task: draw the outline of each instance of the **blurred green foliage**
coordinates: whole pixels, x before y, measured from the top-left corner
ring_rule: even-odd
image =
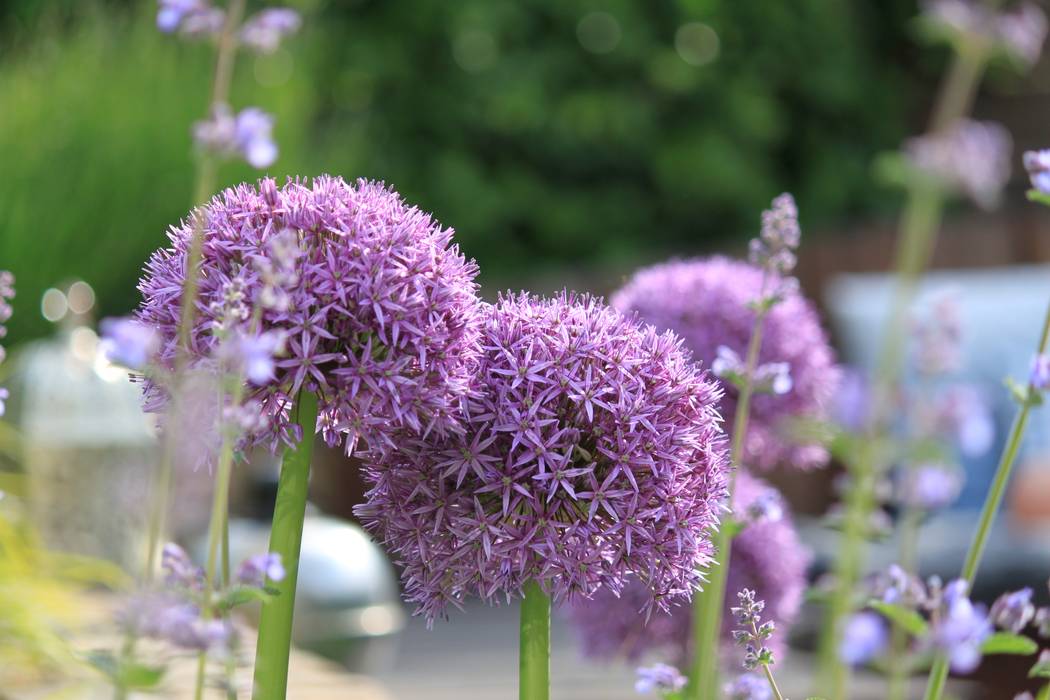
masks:
[[[271,175],[333,173],[384,179],[457,231],[464,250],[479,260],[486,285],[519,284],[552,269],[626,269],[634,264],[716,245],[755,230],[759,211],[781,190],[796,192],[806,224],[823,224],[868,211],[879,202],[869,180],[872,154],[900,142],[914,80],[900,68],[905,2],[868,3],[827,0],[682,0],[659,2],[628,0],[302,1],[306,29],[283,50],[270,57],[241,57],[233,105],[258,105],[276,114],[281,157]],[[153,26],[154,2],[94,4],[16,0],[0,15],[0,164],[0,263],[20,278],[12,336],[22,340],[46,330],[36,308],[43,289],[68,277],[85,277],[97,290],[103,314],[121,313],[136,304],[134,286],[141,264],[188,208],[193,167],[189,125],[204,113],[210,77],[211,50],[157,33]],[[247,166],[230,164],[221,171],[226,184],[256,176]]]

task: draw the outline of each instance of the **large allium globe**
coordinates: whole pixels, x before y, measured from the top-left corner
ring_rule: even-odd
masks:
[[[136,317],[162,334],[159,363],[173,368],[177,354],[181,296],[195,215],[204,215],[198,312],[190,340],[191,361],[206,366],[214,360],[219,342],[212,330],[223,323],[233,293],[251,313],[260,313],[255,333],[277,332],[285,336],[285,351],[278,356],[272,380],[248,386],[247,402],[258,401],[269,420],[267,428],[249,439],[276,447],[280,441],[301,438],[289,418],[289,405],[302,387],[320,394],[320,427],[331,444],[347,434],[348,448],[360,437],[382,441],[396,428],[444,433],[455,426],[454,411],[458,397],[468,390],[481,320],[475,285],[476,263],[465,260],[452,240],[453,233],[382,184],[362,180],[350,185],[340,178],[323,176],[310,181],[296,180],[278,188],[272,179],[261,180],[258,188],[245,184],[226,190],[168,234],[172,246],[153,253],[139,287],[144,298]],[[275,289],[266,277],[275,242],[286,247],[290,241],[297,249],[279,262],[293,267],[284,274],[286,288]],[[160,411],[168,400],[165,386],[146,381],[147,408]],[[285,296],[279,303],[269,298],[275,291]]]
[[[761,518],[747,525],[733,541],[728,574],[726,604],[723,616],[722,635],[727,647],[733,644],[731,634],[735,622],[728,609],[736,604],[736,592],[748,587],[766,603],[764,617],[775,622],[778,631],[767,643],[778,657],[783,655],[786,629],[796,617],[802,603],[810,554],[802,544],[788,514],[782,511],[779,517]],[[568,616],[574,624],[585,656],[605,660],[620,658],[635,661],[649,653],[664,656],[666,661],[685,667],[691,657],[691,610],[689,606],[675,606],[670,612],[656,611],[646,620],[644,609],[647,596],[644,587],[632,581],[618,598],[612,591],[601,591],[590,600],[579,601],[568,607]],[[740,520],[748,519],[748,511],[772,497],[780,498],[774,488],[741,470],[737,475],[734,493],[734,517]]]
[[[642,582],[649,605],[664,606],[673,598],[687,598],[700,581],[698,571],[712,556],[707,530],[715,523],[726,494],[727,469],[717,405],[721,392],[674,336],[634,322],[592,297],[567,294],[545,300],[524,294],[506,296],[489,309],[482,333],[477,397],[463,400],[467,432],[449,439],[412,437],[399,442],[397,450],[369,457],[365,472],[372,488],[356,512],[402,565],[406,596],[431,620],[470,595],[492,602],[518,594],[526,582],[535,580],[557,600],[588,596],[603,587],[618,591],[630,576]]]
[[[786,434],[788,418],[825,419],[841,374],[814,305],[791,287],[767,281],[767,287],[785,287],[786,297],[769,312],[764,325],[759,364],[787,362],[793,386],[787,394],[757,394],[752,399],[743,462],[759,471],[783,465],[806,469],[822,465],[828,460],[827,451],[819,444],[799,444]],[[636,312],[643,321],[679,334],[698,359],[709,365],[716,359],[718,346],[726,346],[745,358],[756,315],[750,304],[761,296],[763,271],[755,266],[722,257],[667,262],[640,270],[611,298],[611,305],[627,313]],[[724,416],[731,417],[735,414],[737,389],[728,386],[720,408]]]

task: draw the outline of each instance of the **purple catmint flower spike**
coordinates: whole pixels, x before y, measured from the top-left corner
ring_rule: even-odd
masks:
[[[345,438],[348,450],[362,437],[378,445],[392,445],[394,431],[446,434],[460,429],[458,403],[469,395],[480,349],[477,344],[482,320],[476,289],[477,266],[464,258],[452,240],[452,233],[383,185],[362,180],[352,184],[323,175],[311,181],[295,180],[280,188],[270,179],[225,190],[170,232],[171,246],[153,253],[139,286],[144,298],[135,317],[160,335],[159,365],[173,369],[179,349],[179,304],[195,217],[203,222],[199,309],[190,337],[191,367],[205,375],[233,331],[242,327],[252,338],[268,340],[241,353],[252,383],[245,388],[244,401],[258,401],[269,427],[244,437],[244,446],[261,443],[273,449],[301,438],[288,416],[289,405],[302,388],[320,394],[319,428],[331,445]],[[169,403],[169,388],[147,378],[145,385],[147,409],[161,412]],[[270,362],[266,355],[278,337],[284,338],[283,351]],[[277,288],[287,303],[274,303]]]
[[[745,357],[756,314],[753,303],[770,289],[782,287],[775,275],[768,280],[760,268],[722,257],[667,262],[640,270],[610,299],[613,306],[627,313],[636,313],[642,321],[679,334],[696,359],[711,366],[730,366],[733,357]],[[786,423],[793,418],[826,420],[840,376],[834,354],[813,304],[791,287],[766,315],[759,365],[782,363],[787,366],[790,389],[784,393],[759,394],[753,397],[743,459],[745,465],[762,470],[783,464],[806,470],[826,463],[829,454],[820,444],[798,444],[785,434]],[[734,416],[737,390],[729,385],[719,408],[722,416]],[[781,375],[771,371],[770,383]]]
[[[6,328],[3,324],[12,316],[13,309],[9,301],[15,296],[14,277],[9,271],[0,270],[0,341],[6,336]],[[6,403],[10,395],[6,388],[0,387],[0,418],[6,413]],[[0,364],[6,359],[6,352],[2,344],[0,346]]]
[[[242,45],[259,53],[272,53],[276,51],[284,38],[298,31],[302,23],[300,15],[293,9],[281,7],[266,8],[251,17],[243,24],[239,33],[239,38]]]
[[[280,555],[276,553],[265,553],[250,557],[241,564],[236,573],[236,580],[242,584],[259,587],[263,586],[266,580],[277,581],[283,580],[286,574]]]
[[[1038,192],[1044,194],[1050,194],[1050,149],[1034,151],[1028,151],[1023,154],[1023,164],[1029,176],[1032,187]]]
[[[721,391],[691,359],[676,336],[636,323],[590,296],[565,293],[547,300],[526,294],[505,296],[487,310],[480,340],[483,354],[475,364],[475,394],[462,397],[464,433],[399,438],[394,449],[364,454],[369,493],[355,512],[401,565],[407,598],[430,620],[472,595],[491,602],[518,595],[525,583],[537,581],[555,601],[588,597],[603,589],[619,592],[630,577],[642,582],[650,610],[690,596],[701,581],[699,572],[712,556],[708,529],[716,523],[726,493],[727,465],[716,407]]]
[[[1028,587],[1001,595],[993,604],[988,616],[994,625],[1015,634],[1019,633],[1035,618],[1036,608],[1032,602],[1033,590]]]
[[[745,526],[734,540],[728,574],[727,590],[753,589],[766,604],[766,616],[783,630],[789,628],[801,607],[810,555],[801,542],[779,494],[762,480],[741,471],[736,476],[733,513]],[[681,665],[691,659],[691,612],[688,606],[676,606],[668,612],[655,611],[647,617],[641,613],[648,598],[645,588],[636,582],[629,582],[618,596],[612,591],[598,591],[592,599],[575,601],[566,611],[576,630],[584,655],[601,661],[622,657],[633,662],[650,653],[660,654]],[[722,638],[730,644],[733,625],[727,600],[723,620]],[[783,634],[767,642],[777,657],[784,656]]]

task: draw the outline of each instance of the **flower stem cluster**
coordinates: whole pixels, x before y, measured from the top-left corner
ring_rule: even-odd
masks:
[[[0,342],[6,337],[7,331],[5,324],[10,318],[13,312],[10,300],[15,297],[14,277],[9,271],[0,271]],[[9,394],[6,388],[0,387],[0,418],[4,415]],[[4,346],[0,343],[0,364],[6,359],[6,352]]]

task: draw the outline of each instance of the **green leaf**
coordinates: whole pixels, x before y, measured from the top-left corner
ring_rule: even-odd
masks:
[[[869,602],[869,607],[883,615],[895,625],[900,627],[913,636],[918,637],[924,636],[929,628],[926,621],[915,611],[900,605],[876,601]]]
[[[1031,189],[1026,192],[1027,197],[1030,201],[1050,206],[1050,195],[1034,189]]]
[[[733,539],[743,531],[748,523],[744,522],[728,516],[721,525],[726,531],[729,539]]]
[[[1019,655],[1031,655],[1038,651],[1038,644],[1028,637],[1004,632],[991,634],[983,643],[981,649],[982,653],[988,655],[1002,654]]]
[[[272,593],[267,590],[252,586],[241,585],[232,587],[226,591],[217,603],[218,608],[223,611],[227,611],[238,606],[258,601],[264,603],[269,602],[274,597]]]
[[[107,677],[113,682],[117,682],[119,674],[119,663],[111,652],[103,650],[96,650],[87,653],[86,658],[87,663]]]
[[[1044,685],[1037,695],[1036,700],[1050,700],[1050,682],[1049,684]]]
[[[1028,678],[1039,678],[1050,679],[1050,660],[1039,659],[1031,668],[1028,674]]]
[[[122,670],[123,687],[130,689],[148,689],[156,687],[164,677],[165,671],[165,667],[151,666],[135,663],[125,663]]]

